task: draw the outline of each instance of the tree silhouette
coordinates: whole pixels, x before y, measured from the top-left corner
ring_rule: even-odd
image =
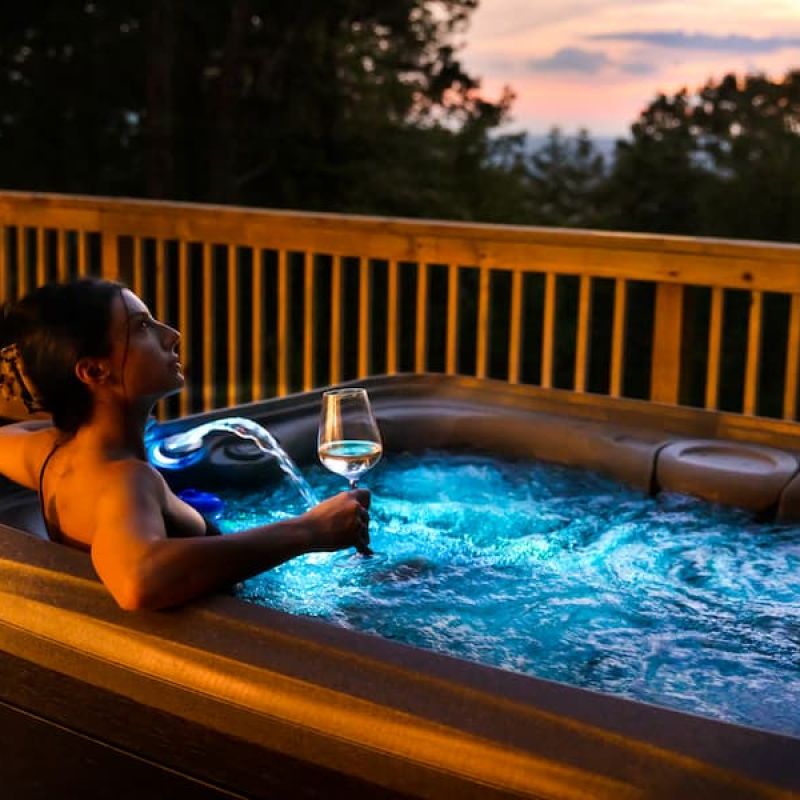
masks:
[[[729,74],[719,82],[711,81],[691,96],[685,89],[670,97],[661,95],[645,110],[631,128],[632,140],[618,142],[615,165],[607,187],[609,212],[607,225],[624,229],[732,237],[800,241],[800,71],[790,71],[783,80],[772,81],[761,75],[749,75],[741,79]]]
[[[492,130],[505,115],[511,97],[492,104],[480,98],[479,84],[458,62],[456,44],[478,0],[392,0],[329,0],[325,4],[304,0],[229,0],[207,5],[178,0],[95,0],[78,5],[48,1],[3,6],[0,34],[0,184],[10,188],[134,195],[305,208],[470,217],[473,212],[465,188],[482,168]]]
[[[598,204],[605,177],[605,165],[603,157],[596,149],[586,130],[580,130],[575,138],[565,137],[559,129],[555,128],[551,131],[545,144],[531,155],[528,166],[528,179],[532,209],[532,218],[537,224],[573,227],[597,227],[601,218],[601,211]]]

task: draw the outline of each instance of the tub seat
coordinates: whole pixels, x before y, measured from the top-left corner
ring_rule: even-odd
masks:
[[[37,494],[31,490],[25,489],[5,479],[0,476],[0,524],[45,540],[49,539],[43,521]]]
[[[782,492],[780,498],[777,511],[777,519],[781,521],[796,521],[800,520],[800,474],[796,474],[789,482]]]
[[[772,510],[780,503],[782,494],[797,473],[800,466],[796,457],[785,451],[749,443],[717,439],[691,439],[672,442],[658,453],[655,476],[657,489],[695,495],[713,502],[736,506],[760,513]],[[785,503],[787,514],[791,506],[795,513],[793,519],[800,518],[800,500]],[[794,494],[800,494],[800,485]]]

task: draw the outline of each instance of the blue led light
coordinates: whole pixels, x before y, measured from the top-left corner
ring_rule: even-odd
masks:
[[[178,497],[205,516],[215,518],[223,511],[225,503],[218,495],[200,490],[188,488],[178,493]]]

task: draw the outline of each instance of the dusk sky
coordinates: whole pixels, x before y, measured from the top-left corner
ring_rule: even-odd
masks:
[[[469,72],[482,78],[482,93],[489,99],[497,99],[506,83],[516,92],[512,128],[543,134],[555,125],[571,135],[583,126],[596,136],[625,135],[638,114],[660,92],[671,94],[685,86],[691,90],[728,73],[762,72],[774,79],[783,77],[790,68],[800,69],[800,0],[482,0],[470,23],[461,57]]]

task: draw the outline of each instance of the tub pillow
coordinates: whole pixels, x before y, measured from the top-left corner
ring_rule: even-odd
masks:
[[[4,422],[31,419],[45,418],[49,415],[44,411],[37,391],[25,372],[24,365],[17,346],[13,344],[0,349],[0,421]]]

